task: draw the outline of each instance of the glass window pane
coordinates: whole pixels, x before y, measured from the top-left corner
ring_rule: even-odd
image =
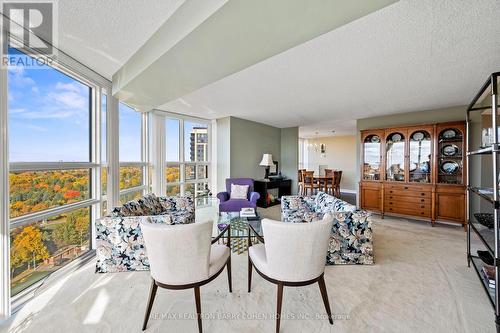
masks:
[[[167,119],[166,122],[166,161],[180,161],[179,154],[179,150],[180,152],[179,145],[180,145],[179,140],[179,133],[180,129],[179,120],[171,119]]]
[[[102,201],[101,204],[101,216],[103,216],[103,217],[107,215],[107,201]]]
[[[180,169],[179,165],[168,165],[166,169],[166,177],[167,183],[172,183],[179,182],[180,180]]]
[[[405,137],[400,133],[395,132],[389,135],[386,140],[386,180],[397,181],[405,181],[404,169],[405,153]]]
[[[140,162],[142,158],[141,156],[142,134],[142,120],[141,114],[130,107],[120,102],[119,105],[119,155],[120,161],[129,162]]]
[[[197,179],[207,179],[208,177],[208,166],[206,165],[198,165],[196,169],[197,173]]]
[[[120,204],[123,204],[129,201],[138,199],[142,197],[144,193],[144,191],[143,190],[140,190],[136,191],[123,194],[120,194]]]
[[[190,195],[195,196],[195,184],[193,183],[186,183],[188,184],[184,184],[184,192],[186,195]]]
[[[167,190],[166,188],[167,196],[172,196],[179,195],[180,193],[180,185],[167,185]]]
[[[143,168],[141,167],[120,167],[120,190],[126,189],[143,185],[143,171],[142,173]]]
[[[197,166],[193,165],[186,164],[185,167],[185,180],[194,180],[196,175],[196,167]]]
[[[44,278],[52,272],[62,267],[89,250],[90,230],[90,211],[88,207],[46,219],[27,225],[11,228],[10,236],[11,243],[10,248],[11,278],[11,295],[13,296]]]
[[[209,196],[210,191],[209,186],[209,184],[205,182],[206,183],[197,183],[196,186],[196,197]]]
[[[90,138],[90,104],[91,88],[55,69],[45,66],[39,66],[35,69],[20,65],[8,67],[8,88],[9,92],[8,105],[9,129],[9,162],[52,162],[56,161],[75,162],[73,161],[88,162],[90,158],[89,142]],[[9,49],[9,53],[20,56],[20,52],[14,49]]]
[[[89,199],[89,188],[90,172],[87,168],[77,170],[36,171],[16,172],[11,172],[9,177],[10,183],[10,217],[15,218],[30,213],[42,211],[50,208]]]
[[[198,162],[208,162],[208,125],[204,124],[198,124],[186,121],[184,123],[184,137],[185,155],[184,157],[185,161]]]
[[[103,195],[103,196],[107,194],[107,167],[103,166],[102,168],[101,166],[101,195]]]

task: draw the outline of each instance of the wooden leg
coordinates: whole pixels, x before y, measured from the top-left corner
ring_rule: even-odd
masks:
[[[278,283],[277,296],[277,306],[276,333],[279,333],[280,327],[281,311],[282,307],[283,289],[283,283],[281,282]]]
[[[231,264],[231,253],[228,261],[227,264],[227,271],[228,277],[229,291],[231,294],[232,290],[232,281]]]
[[[197,317],[198,325],[198,329],[199,333],[202,333],[202,329],[201,310],[200,289],[200,288],[201,287],[197,286],[195,287],[194,288],[195,298]]]
[[[252,271],[252,263],[249,255],[248,257],[248,293],[252,292],[251,291]]]
[[[320,290],[323,300],[324,304],[328,317],[330,324],[333,325],[333,321],[330,307],[328,298],[327,291],[324,279],[324,275],[322,275],[318,281],[319,286]]]
[[[146,330],[147,325],[151,311],[153,305],[157,290],[158,286],[156,284],[154,280],[152,280],[152,283],[150,288],[150,292],[149,296],[148,303],[144,319],[142,329],[143,331]]]

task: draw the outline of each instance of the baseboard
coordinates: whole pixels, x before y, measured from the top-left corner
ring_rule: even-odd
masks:
[[[341,193],[357,194],[357,191],[355,190],[345,189],[341,189]]]

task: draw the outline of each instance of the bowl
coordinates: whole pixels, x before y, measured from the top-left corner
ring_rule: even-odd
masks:
[[[475,213],[474,216],[478,222],[478,223],[491,229],[492,228],[494,227],[494,218],[493,214],[489,213]]]

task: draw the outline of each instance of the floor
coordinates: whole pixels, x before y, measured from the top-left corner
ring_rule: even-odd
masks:
[[[333,327],[320,317],[325,312],[317,285],[298,288],[285,288],[281,332],[494,332],[492,308],[473,270],[467,267],[465,257],[465,234],[461,227],[440,225],[433,228],[428,223],[394,218],[381,219],[375,216],[373,220],[375,257],[376,263],[371,266],[327,266],[325,275],[332,311],[337,316]],[[150,282],[148,272],[94,274],[94,261],[59,280],[20,310],[15,316],[0,326],[0,332],[140,332]],[[276,287],[255,274],[252,293],[246,293],[247,256],[233,254],[233,294],[228,293],[226,273],[222,274],[210,284],[202,287],[202,310],[205,315],[204,332],[273,332]],[[193,290],[173,291],[159,290],[147,332],[194,332],[198,329],[192,314],[195,310]],[[279,218],[279,207],[260,211],[264,217]]]

